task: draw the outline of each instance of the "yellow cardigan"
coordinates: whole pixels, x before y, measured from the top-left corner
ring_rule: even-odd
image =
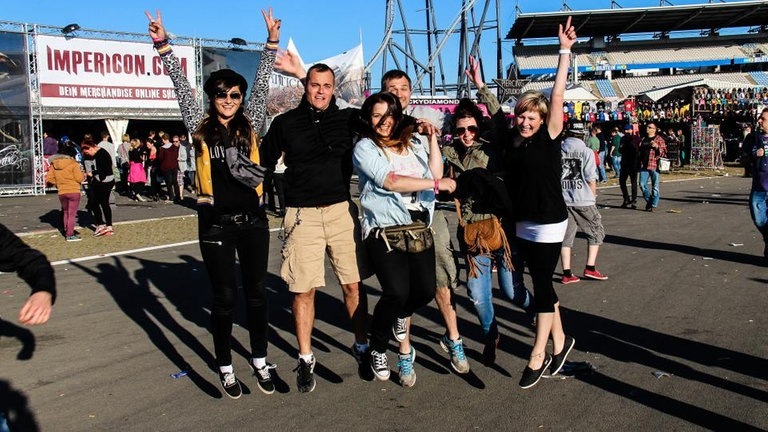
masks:
[[[201,150],[196,153],[196,163],[197,169],[195,179],[196,184],[197,202],[198,205],[213,205],[214,203],[210,156],[209,149],[206,143],[202,141],[201,146]],[[249,159],[256,164],[260,163],[259,147],[260,139],[255,133],[251,133],[251,150]],[[254,189],[261,200],[263,197],[263,185],[261,184]]]

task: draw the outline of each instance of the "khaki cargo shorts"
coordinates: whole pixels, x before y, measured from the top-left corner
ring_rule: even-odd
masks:
[[[366,253],[363,245],[357,207],[351,200],[321,207],[287,207],[284,219],[284,244],[282,250],[281,278],[287,283],[291,292],[298,293],[309,292],[312,288],[325,287],[325,257],[327,253],[339,284],[356,283],[370,276]]]

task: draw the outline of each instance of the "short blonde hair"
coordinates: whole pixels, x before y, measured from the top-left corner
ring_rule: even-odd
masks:
[[[122,135],[122,138],[123,142],[130,142],[130,135],[126,133]]]
[[[543,93],[534,90],[530,90],[523,93],[520,97],[514,109],[515,116],[518,116],[529,111],[538,112],[543,120],[545,119],[548,113],[548,109],[549,101]]]

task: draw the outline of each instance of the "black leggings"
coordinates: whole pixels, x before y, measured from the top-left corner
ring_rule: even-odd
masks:
[[[517,241],[524,260],[528,267],[532,279],[534,292],[534,302],[536,313],[545,313],[554,312],[554,305],[559,301],[554,289],[553,282],[553,275],[560,257],[562,242],[554,243],[538,243],[522,239],[518,237]]]
[[[392,326],[396,318],[411,316],[416,309],[429,303],[435,297],[436,283],[435,273],[436,269],[434,248],[418,253],[410,253],[395,251],[387,251],[387,247],[383,240],[370,235],[365,241],[366,248],[375,273],[382,289],[382,295],[374,309],[371,328],[371,348],[379,352],[385,352],[389,340],[392,335]]]
[[[270,235],[266,226],[255,227],[251,225],[212,225],[200,229],[200,248],[213,290],[213,302],[211,314],[211,328],[216,359],[219,366],[232,365],[231,348],[231,336],[235,310],[235,298],[237,290],[237,283],[235,263],[235,252],[239,258],[241,280],[246,299],[246,313],[250,337],[250,346],[253,357],[267,357],[268,315],[268,300],[264,284],[267,268]]]
[[[115,184],[114,181],[105,183],[94,180],[89,183],[89,188],[92,188],[91,195],[90,208],[96,220],[97,225],[112,225],[112,212],[109,202],[111,191]]]

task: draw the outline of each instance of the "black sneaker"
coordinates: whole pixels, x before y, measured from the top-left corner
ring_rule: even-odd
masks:
[[[276,369],[276,365],[270,363],[266,363],[264,367],[260,368],[256,368],[253,363],[249,362],[254,375],[257,379],[258,386],[262,392],[266,394],[271,394],[275,392],[275,388],[270,371],[272,369]]]
[[[380,353],[374,350],[371,350],[370,366],[376,378],[381,381],[385,381],[389,379],[390,375],[390,370],[388,365],[388,361],[386,353]]]
[[[219,371],[219,375],[221,384],[223,389],[228,396],[233,399],[238,399],[242,394],[242,389],[240,383],[233,372],[223,373]]]
[[[554,354],[552,364],[550,368],[550,375],[554,376],[558,374],[565,363],[566,358],[573,348],[575,344],[575,340],[573,337],[566,335],[563,348],[559,354]]]
[[[407,333],[407,323],[406,318],[396,318],[395,322],[392,328],[393,334],[395,338],[398,342],[402,342],[405,340]]]
[[[521,388],[526,389],[532,387],[537,384],[540,379],[549,366],[552,362],[552,355],[547,354],[545,359],[540,368],[536,370],[531,369],[530,367],[526,366],[523,372],[519,385]]]
[[[312,392],[316,385],[314,374],[315,358],[313,357],[309,363],[302,359],[298,359],[298,364],[295,370],[297,373],[297,385],[299,392],[306,393]]]

